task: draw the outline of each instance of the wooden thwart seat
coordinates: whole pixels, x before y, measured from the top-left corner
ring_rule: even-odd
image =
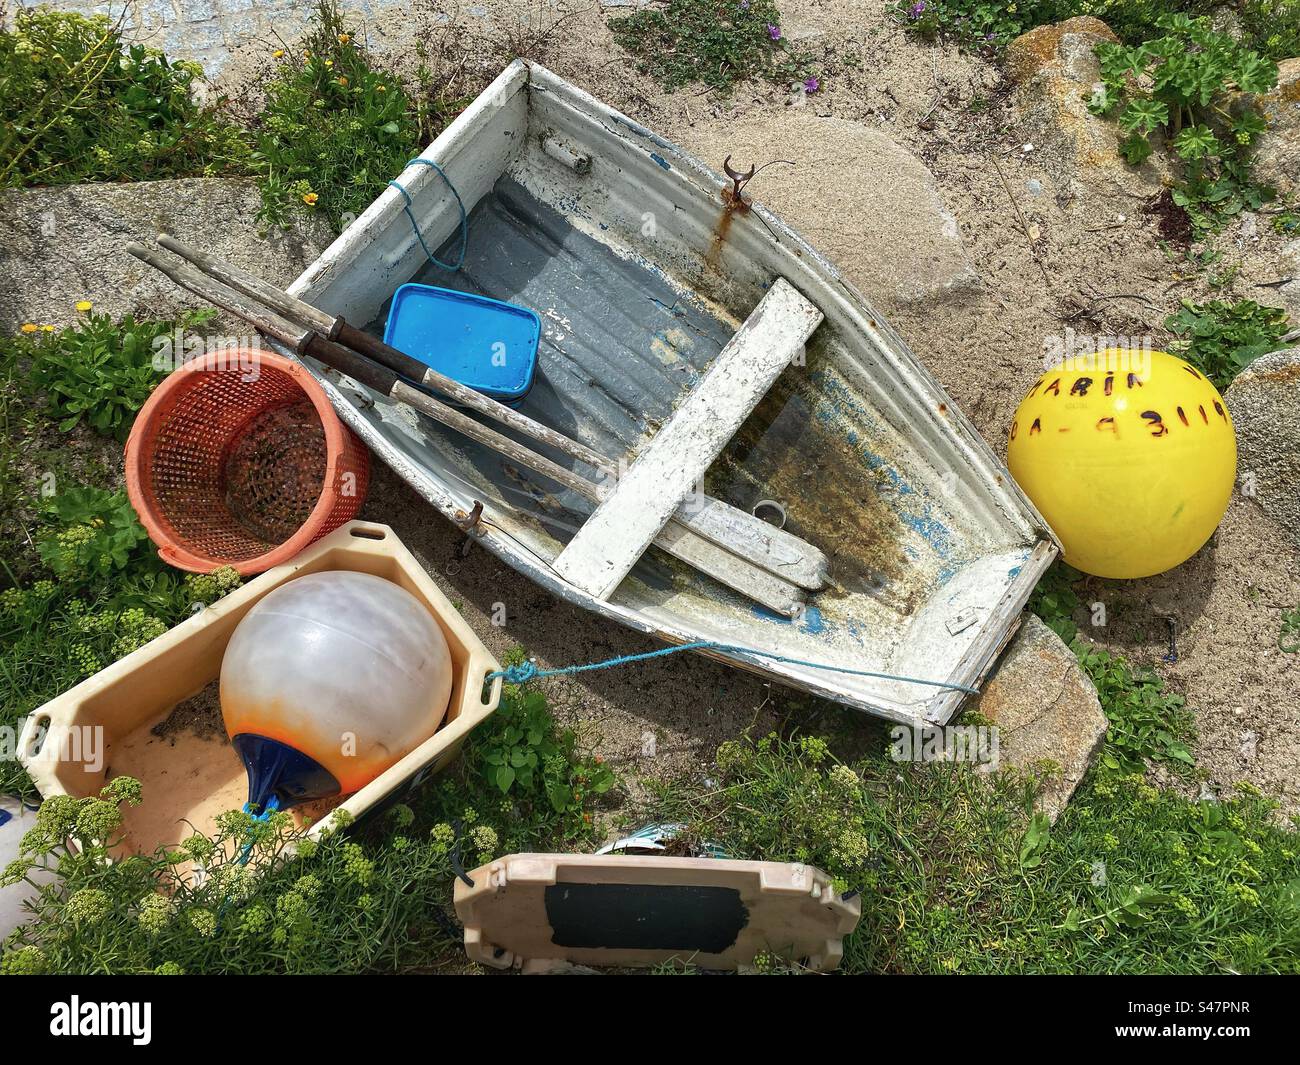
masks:
[[[646,445],[558,557],[554,567],[561,577],[599,599],[607,599],[672,517],[783,370],[790,365],[823,318],[822,312],[780,277],[657,434]]]

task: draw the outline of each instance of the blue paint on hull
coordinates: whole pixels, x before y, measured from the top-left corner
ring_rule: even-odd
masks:
[[[798,630],[813,635],[820,635],[828,631],[828,624],[817,606],[807,606],[799,620]],[[753,606],[750,611],[754,616],[764,620],[787,626],[794,625],[795,619],[785,617],[759,606]]]
[[[951,529],[936,514],[927,489],[917,489],[905,479],[898,469],[871,451],[862,443],[856,429],[844,433],[847,442],[857,452],[868,469],[883,476],[892,490],[901,500],[906,499],[908,505],[895,507],[894,511],[901,522],[923,540],[941,561],[953,561],[955,542]],[[815,418],[830,426],[850,418],[859,421],[872,415],[849,391],[845,385],[824,371],[819,371],[815,378],[820,389],[830,400],[830,404],[819,404],[815,411]],[[956,572],[956,566],[945,566],[937,573],[940,584],[946,583]],[[909,557],[918,558],[915,553],[908,550]]]

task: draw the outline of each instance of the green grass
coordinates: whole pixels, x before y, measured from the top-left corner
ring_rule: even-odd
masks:
[[[882,750],[844,764],[816,736],[726,743],[718,751],[714,787],[679,781],[660,784],[644,812],[646,820],[685,822],[694,836],[720,842],[732,857],[812,863],[830,872],[843,888],[861,891],[863,919],[846,944],[844,971],[898,973],[1105,973],[1300,972],[1300,837],[1276,824],[1270,804],[1248,789],[1224,803],[1193,802],[1149,786],[1137,775],[1092,773],[1054,827],[1030,814],[1033,780],[1008,772],[986,777],[967,765],[894,763]]]
[[[756,77],[778,82],[804,82],[815,74],[810,55],[785,43],[778,6],[771,0],[669,0],[665,8],[643,10],[608,20],[616,42],[637,58],[638,69],[655,77],[670,91],[696,82],[726,94],[739,82]]]
[[[124,43],[117,26],[104,16],[87,17],[42,9],[18,9],[11,30],[0,31],[0,187],[67,184],[94,181],[133,181],[246,171],[248,150],[243,132],[216,107],[200,106],[192,91],[202,72],[196,63],[172,62],[158,50]]]

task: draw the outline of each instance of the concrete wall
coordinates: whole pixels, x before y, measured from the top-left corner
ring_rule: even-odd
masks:
[[[103,14],[123,18],[124,36],[162,50],[172,59],[189,59],[201,63],[209,77],[219,73],[234,49],[260,39],[270,47],[295,43],[315,7],[315,0],[114,0],[110,3],[87,0],[54,0],[46,6],[86,14]],[[345,10],[367,18],[395,0],[346,0]]]

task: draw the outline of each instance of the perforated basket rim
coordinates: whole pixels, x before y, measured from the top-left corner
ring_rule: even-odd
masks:
[[[129,434],[124,458],[128,497],[160,557],[170,565],[190,572],[207,573],[224,566],[231,566],[242,576],[260,573],[297,555],[322,535],[337,502],[337,473],[351,432],[339,418],[321,387],[302,364],[261,348],[242,346],[204,354],[181,364],[155,389],[140,411]],[[195,388],[192,373],[247,373],[250,365],[278,370],[291,378],[311,401],[323,428],[326,444],[326,464],[320,497],[304,522],[287,540],[263,554],[237,562],[203,554],[179,538],[155,501],[153,482],[153,463],[162,414],[168,413],[183,394]]]

